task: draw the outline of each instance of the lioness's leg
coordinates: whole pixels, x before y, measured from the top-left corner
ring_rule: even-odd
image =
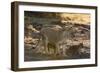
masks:
[[[59,44],[56,44],[55,53],[56,55],[60,53],[59,48],[60,50]]]
[[[48,41],[46,37],[45,39],[43,39],[44,48],[44,52],[48,54]]]

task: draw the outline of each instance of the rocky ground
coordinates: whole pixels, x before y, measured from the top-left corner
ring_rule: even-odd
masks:
[[[69,59],[83,59],[90,58],[90,48],[86,48],[88,47],[84,48],[86,47],[80,49],[80,52],[73,55],[70,55],[71,51],[69,49],[68,51],[70,52],[66,52],[66,55],[62,56],[64,55],[59,55],[55,56],[52,54],[50,55],[46,54],[36,53],[36,52],[33,48],[32,50],[32,46],[31,48],[29,45],[25,47],[28,47],[25,49],[25,53],[23,54],[25,54],[24,59],[26,61],[35,61],[48,60],[56,60]],[[75,52],[75,51],[74,50],[74,52]],[[68,54],[68,55],[67,56],[67,54]]]

